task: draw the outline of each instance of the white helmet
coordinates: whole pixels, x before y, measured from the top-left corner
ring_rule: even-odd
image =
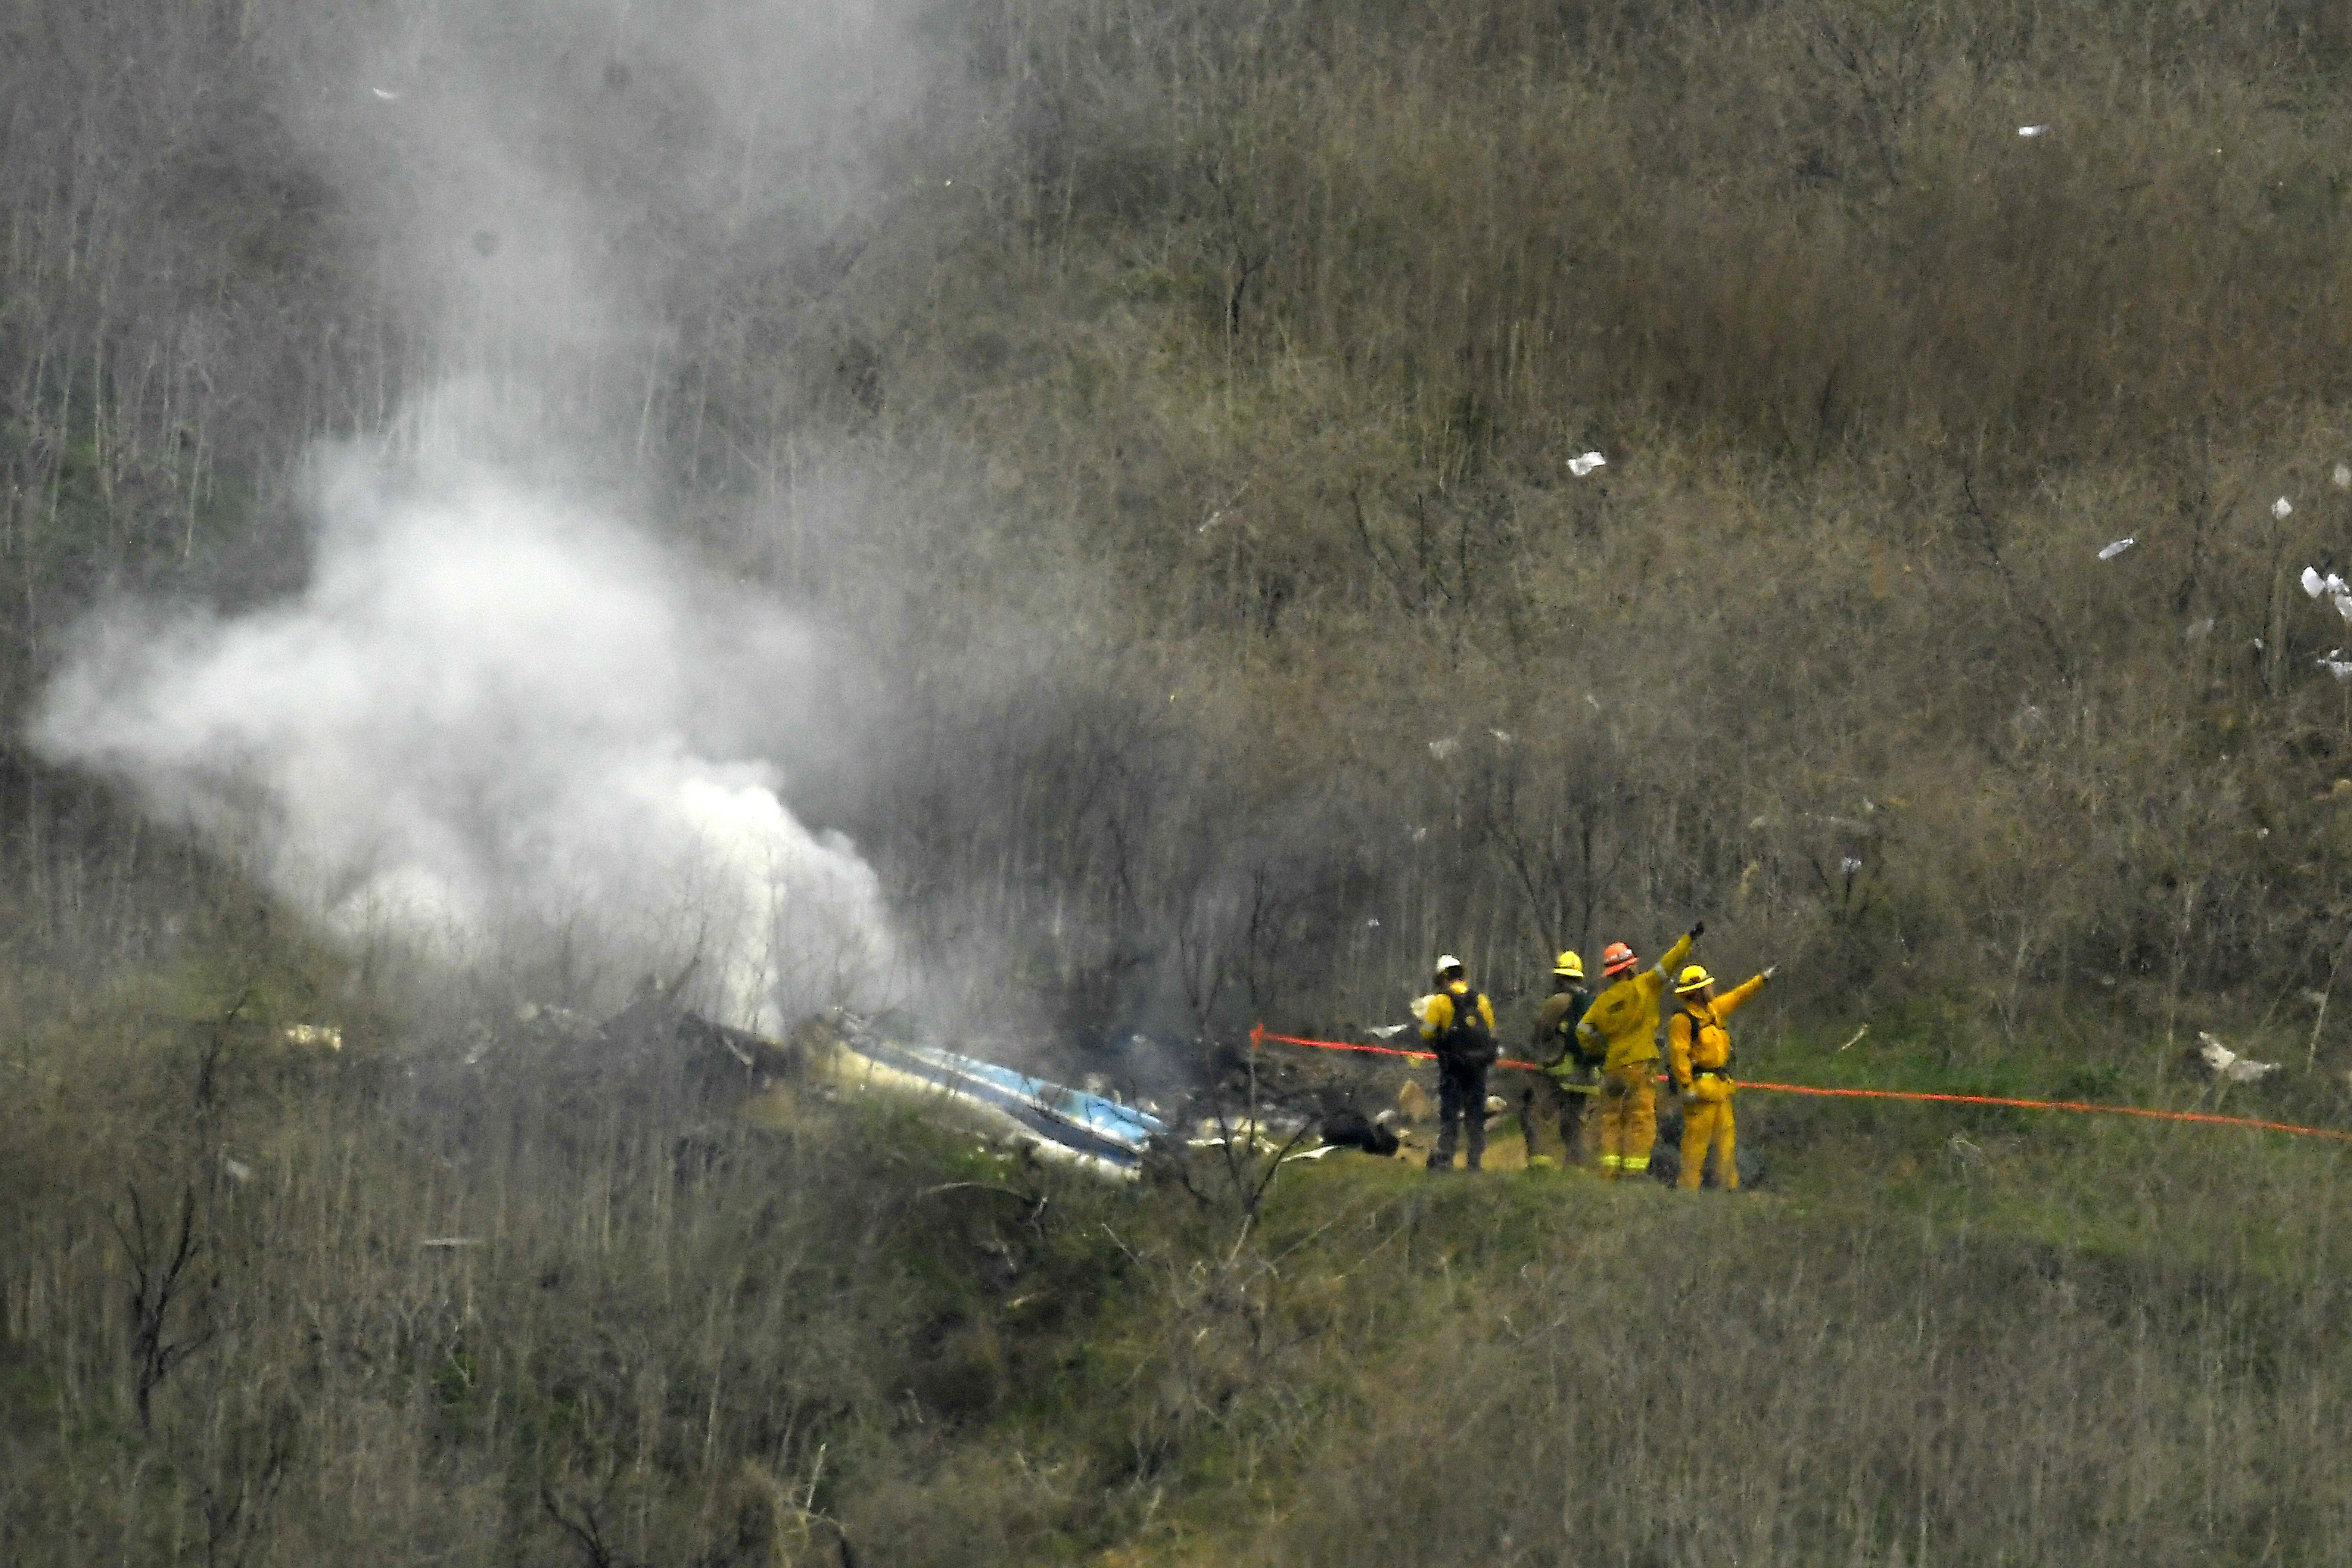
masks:
[[[1436,963],[1434,973],[1441,980],[1450,972],[1462,970],[1464,966],[1460,958],[1451,954],[1444,954],[1439,957]]]

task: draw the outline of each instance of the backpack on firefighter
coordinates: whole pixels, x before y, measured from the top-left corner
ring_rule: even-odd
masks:
[[[1461,992],[1444,991],[1453,1011],[1452,1021],[1432,1039],[1433,1048],[1441,1060],[1466,1066],[1490,1066],[1499,1058],[1499,1046],[1493,1030],[1486,1022],[1481,993],[1466,985]]]

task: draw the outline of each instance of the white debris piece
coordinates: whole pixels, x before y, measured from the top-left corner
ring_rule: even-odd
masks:
[[[1412,1026],[1405,1024],[1397,1024],[1369,1028],[1366,1032],[1377,1039],[1387,1040],[1392,1038]]]
[[[1369,918],[1366,922],[1367,929],[1379,929],[1382,922],[1377,918]]]
[[[2281,496],[2272,505],[2271,511],[2274,518],[2283,521],[2292,514],[2294,509],[2286,496]]]
[[[2098,552],[2098,558],[2102,561],[2111,560],[2136,545],[2136,537],[2126,537],[2113,542],[2103,547]]]
[[[233,1181],[239,1184],[246,1184],[252,1181],[254,1173],[250,1166],[234,1157],[225,1153],[223,1157],[223,1167],[226,1174]]]
[[[1499,745],[1507,746],[1513,743],[1514,738],[1511,732],[1499,729],[1490,728],[1490,733]]]
[[[1864,863],[1858,858],[1849,856],[1841,858],[1840,865],[1841,873],[1851,876],[1862,869]]]
[[[2336,489],[2352,489],[2352,463],[2339,461],[2334,465],[2331,479]]]
[[[2341,617],[2352,623],[2352,586],[2333,572],[2323,577],[2313,568],[2305,567],[2300,578],[2300,583],[2307,595],[2315,599],[2325,595],[2328,597]]]
[[[2189,625],[2184,630],[2184,639],[2191,641],[2201,640],[2211,633],[2215,626],[2215,618],[2209,616]]]
[[[1606,465],[1606,458],[1599,451],[1588,451],[1569,460],[1567,466],[1573,476],[1580,479]]]
[[[379,87],[371,89],[374,97],[381,100],[387,101],[397,101],[400,96],[399,92]]]
[[[2052,128],[2047,124],[2029,124],[2018,128],[2017,134],[2022,138],[2032,139],[2046,134]]]
[[[1433,758],[1441,761],[1447,759],[1458,749],[1459,742],[1457,739],[1449,737],[1432,741],[1428,744],[1428,750]]]
[[[2254,1061],[2237,1053],[2210,1033],[2200,1031],[2198,1057],[2216,1078],[2234,1084],[2257,1082],[2282,1070],[2280,1064]]]
[[[2316,666],[2326,670],[2339,683],[2352,679],[2352,661],[2345,658],[2341,649],[2331,649],[2327,655],[2315,660]]]
[[[331,1051],[340,1051],[342,1047],[342,1035],[339,1025],[295,1024],[285,1026],[279,1032],[280,1042],[288,1046],[321,1048]]]

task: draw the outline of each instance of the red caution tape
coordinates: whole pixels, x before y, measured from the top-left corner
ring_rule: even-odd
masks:
[[[1937,1092],[1820,1087],[1738,1079],[1740,1089],[1817,1097],[1966,1104],[2092,1114],[2108,1114],[2167,1121],[2240,1127],[2352,1143],[2352,1131],[2203,1112],[2170,1110],[2131,1106]],[[1253,1049],[1268,1041],[1315,1048],[1381,1054],[1419,1059],[1433,1059],[1433,1053],[1271,1034],[1262,1025],[1254,1026],[1250,1036]],[[1506,1058],[1496,1065],[1530,1070],[1543,1070],[1535,1064]]]
[[[1255,1025],[1250,1038],[1254,1049],[1269,1041],[1316,1048],[1384,1055],[1423,1060],[1434,1060],[1434,1053],[1374,1045],[1319,1040],[1273,1034],[1265,1030],[1262,1025]],[[1537,1064],[1508,1058],[1500,1058],[1495,1065],[1533,1071],[1543,1070]]]

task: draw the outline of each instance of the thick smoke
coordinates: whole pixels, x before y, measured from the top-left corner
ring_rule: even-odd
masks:
[[[253,855],[279,891],[354,942],[388,934],[460,963],[564,947],[575,961],[629,974],[697,965],[702,996],[740,1023],[771,1029],[794,1010],[887,984],[893,956],[875,873],[838,835],[811,833],[783,805],[772,767],[708,755],[767,688],[803,679],[819,658],[808,635],[782,617],[694,582],[640,534],[560,498],[521,491],[484,471],[443,472],[430,488],[390,488],[362,458],[322,461],[315,496],[318,548],[310,586],[293,601],[231,618],[125,612],[97,623],[52,688],[33,734],[47,753],[130,779],[153,808]]]
[[[650,534],[566,496],[546,476],[594,474],[611,490],[675,494],[661,452],[683,328],[744,269],[763,277],[858,219],[869,134],[908,100],[907,59],[884,0],[689,0],[619,11],[577,0],[447,5],[396,3],[373,11],[289,16],[284,110],[328,181],[380,320],[381,402],[358,409],[366,442],[326,447],[313,466],[313,574],[298,597],[231,617],[121,606],[91,624],[47,697],[33,738],[49,755],[127,779],[156,812],[194,825],[257,866],[285,896],[356,943],[389,937],[454,962],[545,965],[619,984],[693,965],[702,1000],[741,1024],[772,1028],[798,1007],[896,989],[877,879],[843,837],[809,832],[785,805],[772,747],[821,658],[810,633],[774,607],[719,588]]]

